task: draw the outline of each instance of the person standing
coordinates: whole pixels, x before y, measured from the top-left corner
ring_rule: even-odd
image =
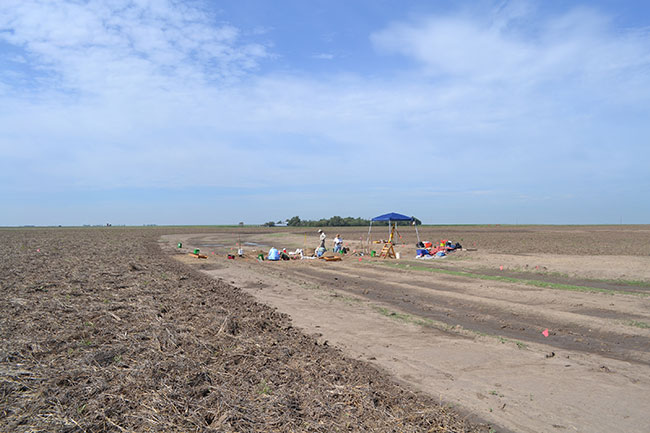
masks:
[[[343,242],[340,236],[340,234],[336,234],[335,238],[334,239],[334,247],[333,251],[336,252],[340,252],[342,249]]]
[[[318,230],[320,243],[319,248],[325,248],[325,241],[327,236],[326,235],[323,231],[324,230],[320,229]]]

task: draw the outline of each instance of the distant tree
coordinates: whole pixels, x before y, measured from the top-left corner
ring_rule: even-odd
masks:
[[[334,216],[328,219],[324,218],[317,220],[302,220],[297,216],[295,216],[286,220],[288,226],[298,227],[296,226],[311,227],[333,227],[356,226],[365,226],[371,222],[367,219],[348,217]]]
[[[328,225],[333,226],[337,226],[337,227],[346,225],[344,223],[343,217],[342,219],[340,216],[333,216],[333,217],[329,219]]]
[[[244,226],[244,222],[239,222],[239,224],[238,222],[239,226]]]
[[[291,218],[286,220],[288,226],[296,227],[302,225],[302,222],[299,216],[295,216]]]
[[[271,221],[267,222],[262,225],[265,227],[275,227],[275,222]]]

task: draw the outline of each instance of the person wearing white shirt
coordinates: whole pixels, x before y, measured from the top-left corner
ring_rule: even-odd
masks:
[[[340,234],[336,234],[336,236],[334,239],[334,247],[333,251],[336,252],[340,252],[342,249],[343,242],[340,236]]]

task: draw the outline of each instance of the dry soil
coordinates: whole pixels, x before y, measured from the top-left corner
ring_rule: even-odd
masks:
[[[420,432],[488,432],[489,425],[468,422],[463,415],[432,398],[399,385],[368,362],[352,359],[336,348],[297,329],[289,316],[254,299],[251,295],[229,283],[211,278],[173,258],[188,256],[158,242],[163,234],[196,233],[196,229],[170,228],[102,228],[0,229],[0,432],[323,432],[343,431]],[[210,258],[209,265],[221,266],[227,261]],[[211,230],[219,237],[223,230]]]
[[[350,357],[372,363],[410,389],[424,393],[448,407],[452,406],[489,422],[498,431],[538,432],[559,431],[602,432],[650,432],[650,226],[594,226],[584,227],[454,226],[419,228],[422,240],[450,239],[470,250],[454,252],[444,259],[415,260],[415,232],[412,227],[401,227],[396,250],[402,254],[400,261],[369,257],[369,250],[380,250],[381,243],[367,243],[367,230],[325,227],[330,239],[339,231],[353,252],[337,263],[322,260],[260,261],[255,258],[270,247],[311,250],[318,244],[315,228],[225,229],[218,233],[164,236],[162,246],[166,252],[220,281],[239,287],[292,318],[293,323],[322,343],[336,346]],[[181,254],[197,247],[209,257],[203,260]],[[371,238],[388,238],[385,227],[372,229]],[[227,260],[227,254],[235,255],[241,245],[246,257]]]

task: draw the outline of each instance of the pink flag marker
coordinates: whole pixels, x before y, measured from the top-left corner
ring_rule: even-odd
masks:
[[[360,263],[362,260],[362,258],[360,256],[359,259]]]
[[[40,248],[35,251],[40,252]]]
[[[541,333],[546,337],[550,336],[549,335],[549,333],[548,329],[546,329]]]
[[[503,271],[503,266],[500,266],[500,270]]]

